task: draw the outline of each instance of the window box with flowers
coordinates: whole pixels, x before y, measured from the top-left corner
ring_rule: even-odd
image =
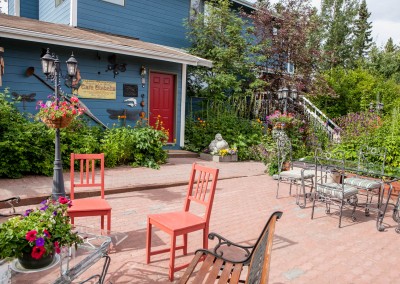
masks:
[[[68,126],[75,117],[83,113],[84,109],[80,107],[78,98],[74,96],[69,99],[69,101],[66,101],[65,98],[58,101],[54,96],[50,95],[49,98],[53,100],[45,102],[39,100],[36,107],[40,111],[36,114],[36,118],[40,119],[45,124],[52,128],[63,128]]]
[[[60,253],[60,247],[76,245],[83,242],[76,232],[73,232],[67,212],[68,207],[71,206],[71,201],[64,197],[60,197],[57,202],[50,199],[46,200],[41,203],[39,208],[27,210],[23,216],[19,216],[8,219],[5,223],[0,224],[0,259],[17,258],[21,266],[27,269],[38,269],[46,266],[52,263],[55,253]]]

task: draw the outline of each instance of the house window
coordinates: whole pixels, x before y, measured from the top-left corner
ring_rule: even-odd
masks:
[[[124,6],[124,4],[125,0],[103,0],[103,1],[119,5]]]
[[[55,7],[57,7],[65,1],[66,0],[55,0]]]

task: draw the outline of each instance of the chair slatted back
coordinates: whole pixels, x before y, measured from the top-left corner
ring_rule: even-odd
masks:
[[[281,218],[283,212],[274,212],[270,217],[251,253],[251,257],[248,271],[248,275],[245,283],[262,283],[260,284],[268,283],[270,262],[272,249],[273,239],[277,219]]]
[[[186,199],[184,205],[184,211],[189,211],[191,202],[194,202],[201,205],[205,207],[205,219],[208,221],[210,217],[218,177],[219,170],[202,166],[195,163],[193,163],[188,188]]]
[[[101,192],[101,198],[104,199],[104,153],[96,154],[79,154],[71,153],[70,172],[71,186],[71,190],[70,194],[71,196],[71,200],[73,200],[75,196],[75,187],[96,187],[100,188]],[[78,161],[79,169],[79,179],[75,180],[75,161]],[[96,168],[96,163],[98,160],[100,163],[100,168]]]

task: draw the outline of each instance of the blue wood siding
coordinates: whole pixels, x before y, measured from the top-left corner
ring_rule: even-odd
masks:
[[[15,9],[14,4],[14,0],[9,0],[8,5],[8,14],[10,15],[14,15],[15,12],[14,7]]]
[[[93,29],[116,34],[139,38],[140,40],[176,47],[187,47],[188,43],[185,37],[186,30],[183,25],[183,20],[189,17],[190,0],[133,0],[135,1],[125,0],[125,7],[99,0],[78,0],[78,18],[77,23],[79,27]]]
[[[23,17],[35,19],[39,19],[39,0],[31,0],[29,1],[20,1],[20,16]]]
[[[39,0],[39,20],[49,22],[64,24],[69,24],[70,20],[70,0],[66,0],[62,3],[59,6],[55,7],[55,1],[53,0]]]
[[[5,73],[3,77],[3,85],[0,89],[1,93],[6,87],[11,92],[16,92],[19,94],[25,94],[36,93],[36,102],[26,102],[24,111],[22,103],[17,104],[18,110],[36,114],[36,103],[39,100],[47,100],[47,96],[53,92],[33,76],[29,77],[25,75],[28,67],[32,66],[35,70],[35,74],[46,80],[45,76],[42,74],[40,58],[42,49],[48,48],[59,56],[61,63],[61,67],[65,75],[66,67],[65,61],[69,58],[72,50],[79,63],[78,65],[83,79],[106,81],[115,81],[117,84],[117,96],[115,100],[88,99],[82,99],[93,114],[109,127],[117,126],[122,126],[122,120],[110,119],[107,109],[135,111],[140,112],[141,93],[145,95],[144,99],[145,103],[144,111],[148,114],[148,79],[151,71],[168,73],[176,75],[176,85],[175,126],[174,138],[176,138],[177,142],[175,147],[179,147],[180,140],[181,82],[181,64],[165,62],[121,55],[117,55],[117,63],[127,63],[127,68],[126,72],[122,72],[113,79],[113,72],[104,72],[107,69],[109,53],[57,46],[5,39],[1,43],[5,50],[4,56],[5,66]],[[133,107],[126,106],[128,103],[123,101],[129,97],[123,97],[123,84],[138,84],[138,89],[137,106]],[[140,69],[142,65],[148,70],[145,87],[143,89],[141,84]],[[71,91],[62,83],[61,89],[66,92]],[[136,121],[127,121],[127,125],[135,126]],[[52,81],[48,81],[50,85],[53,85]]]

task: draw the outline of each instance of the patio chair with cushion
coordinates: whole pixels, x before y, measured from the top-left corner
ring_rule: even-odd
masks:
[[[314,217],[315,206],[316,202],[320,202],[324,203],[326,208],[325,212],[330,215],[331,211],[331,205],[335,205],[339,207],[339,228],[341,227],[341,223],[343,208],[349,205],[352,207],[352,212],[351,217],[354,222],[356,219],[354,215],[358,200],[357,196],[358,192],[358,188],[354,186],[339,182],[344,179],[345,172],[344,167],[345,162],[344,157],[344,153],[339,151],[334,154],[328,152],[324,152],[320,149],[316,149],[315,154],[315,194],[313,201],[311,219],[315,218]],[[338,172],[341,176],[337,178]]]
[[[281,182],[285,183],[289,183],[289,195],[291,195],[292,185],[296,185],[296,204],[303,208],[306,206],[307,196],[311,194],[313,186],[314,173],[310,171],[306,168],[298,169],[293,169],[292,146],[290,140],[284,131],[277,131],[275,130],[273,134],[275,140],[277,145],[278,173],[272,177],[277,180],[277,185],[276,198],[278,198],[280,185]],[[284,163],[289,163],[289,169],[283,171]],[[300,198],[299,185],[303,196],[303,203],[300,202]],[[308,194],[306,192],[306,187],[310,187],[310,193]]]
[[[356,175],[353,177],[349,177],[344,179],[344,184],[354,186],[361,190],[359,193],[362,195],[365,195],[366,199],[365,205],[365,215],[368,216],[372,202],[373,197],[377,195],[378,199],[377,204],[380,204],[380,194],[384,184],[383,179],[386,157],[386,148],[369,147],[364,145],[359,150],[358,161],[356,169]],[[352,165],[347,165],[347,168],[353,168]],[[361,205],[360,203],[357,205]]]
[[[283,212],[274,212],[269,219],[254,246],[245,246],[234,243],[219,235],[214,233],[209,233],[209,239],[218,239],[218,244],[211,250],[200,249],[196,251],[195,256],[182,277],[178,283],[228,283],[233,284],[241,282],[241,273],[244,267],[248,267],[247,277],[244,283],[258,283],[263,284],[268,283],[269,273],[269,264],[270,264],[273,239],[276,221],[281,218]]]

